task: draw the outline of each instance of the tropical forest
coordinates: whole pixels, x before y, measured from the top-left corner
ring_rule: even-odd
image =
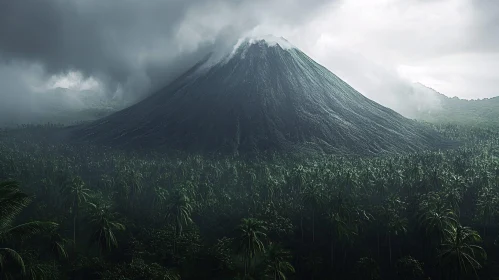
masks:
[[[48,137],[58,126],[44,125],[4,130],[0,139],[0,192],[1,228],[0,271],[3,279],[315,279],[492,279],[499,274],[499,227],[499,133],[494,130],[451,125],[435,127],[445,136],[463,144],[457,148],[408,154],[371,157],[319,156],[300,159],[269,154],[250,161],[234,156],[223,156],[137,154],[90,146],[75,146],[53,142]]]

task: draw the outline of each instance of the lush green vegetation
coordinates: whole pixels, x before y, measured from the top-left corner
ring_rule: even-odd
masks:
[[[0,132],[0,190],[0,278],[11,279],[307,279],[474,279],[497,279],[499,275],[499,249],[495,242],[499,233],[499,134],[493,130],[447,126],[439,128],[446,136],[463,142],[459,149],[369,158],[324,157],[298,160],[272,156],[265,159],[213,158],[190,155],[140,155],[92,147],[75,146],[51,142],[43,137],[58,128],[36,127]]]
[[[431,89],[428,90],[433,91],[434,95],[440,106],[432,109],[422,110],[415,114],[415,118],[435,123],[444,123],[462,124],[476,126],[485,126],[499,128],[499,97],[479,99],[480,100],[469,100],[461,99],[456,97],[450,98]]]

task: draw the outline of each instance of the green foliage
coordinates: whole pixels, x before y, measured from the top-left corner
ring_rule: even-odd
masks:
[[[437,93],[441,105],[441,107],[430,111],[421,111],[415,115],[417,119],[419,119],[434,123],[448,123],[466,125],[478,127],[486,127],[484,126],[495,128],[499,127],[499,97],[480,99],[482,100],[467,100],[456,98],[449,98]]]
[[[419,221],[421,226],[425,231],[428,236],[436,235],[438,239],[438,242],[442,242],[445,238],[445,235],[448,231],[448,229],[457,224],[457,217],[453,211],[446,204],[445,200],[435,193],[429,193],[421,198],[420,204],[419,206],[420,210]]]
[[[477,245],[481,240],[479,233],[473,230],[468,227],[464,227],[460,225],[456,225],[446,230],[447,234],[446,240],[442,243],[440,256],[442,264],[448,268],[451,275],[458,278],[462,274],[466,275],[471,272],[477,273],[478,269],[482,268],[481,262],[486,258],[486,254],[483,248]]]
[[[417,260],[410,256],[401,257],[397,262],[396,268],[399,279],[410,280],[425,280],[424,266],[423,263]]]
[[[0,182],[0,228],[4,231],[12,222],[23,209],[31,202],[31,198],[26,194],[21,192],[18,183],[13,181],[8,181],[4,182]]]
[[[169,270],[156,263],[147,263],[141,259],[133,259],[129,264],[124,264],[114,265],[107,270],[101,274],[102,280],[179,280],[181,279],[177,272],[173,270]]]
[[[241,219],[241,223],[237,229],[239,235],[236,241],[237,245],[237,252],[240,253],[243,259],[245,275],[248,275],[248,270],[252,269],[253,259],[260,253],[265,253],[265,244],[267,236],[266,232],[267,230],[262,221],[253,218]]]
[[[52,142],[44,136],[56,128],[32,127],[8,132],[0,138],[0,177],[17,179],[20,184],[8,181],[0,185],[0,261],[3,276],[18,279],[23,271],[26,277],[45,279],[278,279],[417,279],[422,275],[436,279],[466,279],[477,276],[487,280],[498,270],[499,256],[494,242],[499,234],[499,195],[499,133],[493,130],[448,125],[437,127],[442,134],[463,144],[454,149],[372,157],[318,156],[300,159],[281,156],[248,158],[238,157],[210,157],[180,154],[132,153],[101,147],[70,145]],[[58,226],[36,221],[56,221]],[[67,245],[73,245],[73,250],[66,251]]]
[[[5,182],[0,182],[0,244],[17,241],[23,241],[45,232],[54,230],[58,226],[56,223],[35,221],[25,223],[15,226],[11,226],[14,220],[31,201],[30,197],[21,191],[18,183],[14,181],[7,181]],[[13,278],[18,274],[34,279],[32,275],[38,275],[42,272],[36,272],[37,267],[31,267],[27,270],[24,260],[18,252],[11,248],[0,248],[0,275],[8,279]],[[12,269],[14,266],[20,268],[17,271]]]
[[[90,245],[97,244],[101,252],[110,250],[114,248],[118,247],[118,243],[117,239],[115,235],[115,231],[124,231],[126,227],[122,224],[113,220],[115,218],[116,214],[110,211],[109,206],[99,206],[93,205],[90,211],[90,222],[92,233],[90,237]]]
[[[282,280],[288,280],[287,275],[295,272],[294,268],[290,262],[292,256],[289,251],[284,250],[279,244],[271,243],[268,249],[265,264],[265,275],[267,279]]]
[[[191,214],[193,208],[191,204],[189,199],[183,190],[179,190],[174,193],[171,199],[171,201],[167,209],[167,219],[174,225],[177,235],[182,235],[183,228],[188,225],[192,223]]]

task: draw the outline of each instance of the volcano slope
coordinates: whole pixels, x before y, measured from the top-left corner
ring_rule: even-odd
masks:
[[[318,151],[330,153],[353,154],[375,154],[385,152],[407,152],[438,147],[444,142],[437,132],[421,124],[405,118],[397,113],[370,100],[282,38],[269,39],[246,39],[239,42],[232,51],[216,61],[208,58],[196,65],[168,86],[146,99],[128,108],[92,123],[72,129],[72,137],[86,141],[125,148],[146,149],[156,149],[163,148],[201,152],[233,153],[270,151],[285,152]]]

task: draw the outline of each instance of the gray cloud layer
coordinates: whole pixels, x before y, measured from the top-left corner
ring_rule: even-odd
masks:
[[[230,46],[244,33],[262,26],[276,35],[282,35],[371,98],[390,105],[390,93],[396,94],[400,85],[396,71],[402,70],[417,80],[442,82],[443,93],[453,95],[452,89],[462,94],[473,88],[483,87],[481,96],[490,96],[497,83],[497,69],[484,69],[499,65],[499,15],[499,0],[389,0],[385,1],[359,0],[108,0],[3,0],[0,9],[0,120],[8,110],[20,115],[38,110],[43,97],[53,93],[43,86],[53,76],[77,71],[85,77],[97,80],[103,88],[97,94],[115,95],[119,93],[128,98],[138,98],[167,83],[212,50]],[[388,74],[382,69],[392,69]],[[360,55],[368,59],[359,59]]]
[[[107,81],[124,84],[129,80],[143,75],[156,78],[156,71],[161,70],[161,79],[165,79],[164,74],[179,72],[177,68],[184,68],[198,58],[195,54],[205,53],[216,43],[226,42],[264,21],[272,20],[281,24],[298,24],[316,11],[325,1],[308,1],[308,7],[306,14],[299,1],[285,1],[243,0],[225,1],[201,0],[190,1],[180,0],[150,0],[146,1],[124,0],[107,1],[93,0],[83,1],[69,0],[26,0],[22,1],[3,1],[0,11],[0,54],[3,59],[9,61],[25,61],[41,63],[49,74],[73,70],[81,71],[85,75],[91,75]]]
[[[303,9],[303,2],[299,0],[286,1],[246,0],[111,0],[107,1],[95,0],[80,1],[76,0],[24,0],[20,1],[2,1],[0,12],[0,96],[0,118],[5,117],[8,108],[17,107],[18,115],[35,110],[28,103],[38,103],[40,93],[34,93],[30,85],[26,85],[26,79],[36,80],[37,84],[53,75],[75,71],[98,80],[106,93],[111,96],[119,91],[129,99],[138,98],[158,87],[163,86],[212,50],[232,44],[243,33],[262,23],[293,26],[299,25],[315,14],[320,7],[331,2],[324,0],[307,1],[307,9]],[[23,80],[11,78],[16,76],[22,76]],[[37,94],[38,99],[32,99]]]

